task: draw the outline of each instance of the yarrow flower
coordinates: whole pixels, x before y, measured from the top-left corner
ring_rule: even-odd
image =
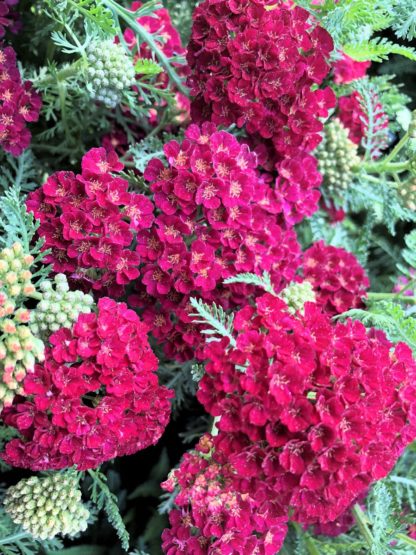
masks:
[[[31,139],[31,134],[27,127],[28,122],[37,122],[42,102],[40,95],[35,92],[30,81],[22,81],[21,76],[16,61],[16,54],[12,47],[0,47],[0,145],[6,152],[10,153],[14,156],[18,156],[29,146]]]
[[[158,385],[156,373],[157,360],[148,343],[147,326],[140,321],[138,316],[123,303],[117,303],[106,297],[98,302],[98,313],[80,314],[72,329],[63,328],[50,337],[51,347],[47,349],[44,364],[37,364],[33,374],[27,376],[24,383],[24,393],[28,398],[15,398],[14,404],[2,412],[3,421],[21,432],[20,439],[12,439],[6,446],[2,458],[13,466],[41,470],[61,469],[76,465],[79,470],[93,468],[115,457],[134,453],[157,442],[169,421],[171,391]]]
[[[263,489],[255,490],[246,478],[241,479],[233,467],[216,454],[216,439],[206,434],[200,440],[194,451],[186,454],[179,468],[175,470],[162,486],[168,491],[178,488],[179,492],[175,498],[175,504],[178,508],[171,511],[169,517],[171,528],[164,531],[162,535],[164,553],[168,555],[189,554],[198,555],[211,554],[232,555],[261,553],[265,555],[275,555],[281,547],[287,531],[286,516],[275,502],[267,499],[267,492]]]
[[[333,47],[332,39],[324,29],[310,21],[308,12],[298,7],[289,6],[283,2],[245,1],[223,0],[214,2],[205,0],[194,11],[192,32],[187,57],[191,72],[189,83],[194,100],[192,104],[192,117],[195,122],[210,120],[219,125],[245,127],[246,132],[261,143],[273,145],[275,151],[274,160],[279,161],[282,157],[295,155],[300,150],[311,150],[319,143],[322,124],[319,118],[326,117],[329,109],[335,105],[335,96],[329,87],[322,90],[315,87],[322,83],[330,68],[326,61]]]
[[[159,159],[151,160],[143,176],[150,182],[150,187],[158,211],[151,229],[139,232],[137,236],[137,250],[143,262],[141,283],[142,289],[130,301],[145,308],[144,318],[151,326],[156,337],[167,341],[167,354],[184,359],[192,357],[194,348],[200,341],[200,336],[189,315],[193,311],[189,304],[190,296],[197,294],[206,300],[213,300],[227,306],[237,306],[248,291],[244,285],[222,287],[223,280],[240,272],[262,273],[269,270],[278,291],[294,277],[300,253],[295,233],[292,229],[286,229],[278,214],[281,206],[278,196],[256,173],[256,156],[229,133],[217,130],[213,124],[207,122],[201,128],[195,125],[188,126],[183,143],[172,141],[165,145],[164,152],[168,162],[167,168]],[[177,321],[173,330],[170,315],[174,311]],[[157,305],[155,311],[149,308],[153,300]]]
[[[363,307],[362,298],[366,296],[366,292],[370,284],[367,275],[353,254],[343,249],[327,245],[323,241],[319,241],[303,253],[303,277],[312,284],[316,295],[316,301],[329,315],[339,314],[353,308]]]
[[[18,4],[19,0],[0,0],[0,38],[3,38],[8,28],[14,33],[18,32],[20,25],[17,19],[17,14],[13,11],[13,7]]]
[[[90,514],[87,508],[81,501],[81,495],[76,474],[71,472],[66,474],[58,473],[42,477],[33,476],[20,481],[15,485],[7,489],[4,501],[5,510],[10,516],[14,523],[21,525],[23,529],[37,539],[51,539],[58,535],[66,535],[73,536],[87,529]]]
[[[76,176],[73,172],[60,171],[50,176],[44,185],[27,196],[27,208],[40,220],[39,235],[45,239],[44,249],[51,249],[51,253],[44,258],[47,263],[52,263],[54,272],[63,272],[70,277],[72,281],[103,294],[118,297],[124,292],[125,285],[139,276],[140,255],[132,248],[138,231],[150,228],[153,221],[153,203],[144,195],[128,192],[128,182],[114,175],[124,167],[114,152],[107,153],[104,148],[93,148],[82,158],[82,174]]]
[[[357,145],[364,144],[366,140],[369,124],[368,116],[363,109],[361,95],[356,91],[350,95],[339,98],[337,116],[346,129],[348,129],[350,140]],[[370,146],[370,151],[372,158],[378,158],[389,145],[389,136],[388,132],[389,120],[375,92],[373,92],[370,99],[373,106],[372,108],[374,120],[371,124],[372,128],[373,142]]]
[[[216,440],[217,449],[250,491],[273,491],[276,502],[287,508],[290,518],[303,524],[329,523],[340,517],[373,482],[387,476],[404,449],[416,436],[416,366],[410,348],[402,342],[394,346],[381,331],[367,329],[358,321],[334,322],[314,303],[306,303],[303,314],[290,315],[286,304],[279,298],[266,294],[256,300],[256,306],[246,305],[235,317],[235,346],[230,346],[228,338],[209,343],[205,350],[205,373],[199,384],[198,398],[208,412],[216,418],[219,434]]]
[[[371,65],[370,61],[359,62],[353,59],[344,53],[341,53],[341,58],[335,62],[333,67],[334,81],[337,84],[347,84],[362,78],[366,75],[368,69]]]

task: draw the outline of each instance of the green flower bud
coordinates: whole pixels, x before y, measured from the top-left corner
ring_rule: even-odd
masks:
[[[401,199],[404,206],[410,210],[416,211],[416,177],[413,177],[401,183],[398,189],[398,193]]]
[[[349,139],[347,130],[338,118],[333,118],[325,127],[322,141],[315,151],[315,154],[318,160],[318,168],[323,176],[323,186],[331,196],[338,196],[342,195],[342,191],[347,189],[353,179],[354,170],[360,163],[360,158],[357,153],[358,147]]]
[[[89,512],[85,505],[81,502],[81,495],[75,473],[70,472],[66,474],[54,473],[44,477],[33,477],[22,480],[7,490],[4,500],[5,509],[15,523],[22,526],[23,530],[29,532],[34,538],[44,540],[53,538],[58,535],[64,535],[73,536],[86,529],[88,524]]]
[[[91,296],[80,291],[70,291],[66,277],[64,274],[59,274],[54,277],[53,283],[49,281],[41,283],[42,297],[35,310],[31,311],[31,320],[30,324],[32,332],[35,333],[45,341],[48,339],[50,335],[62,327],[71,327],[81,313],[87,313],[91,311],[91,305],[95,302]]]
[[[305,280],[305,281],[299,283],[295,282],[290,283],[287,287],[282,290],[279,295],[284,302],[288,305],[288,309],[291,314],[294,314],[298,311],[303,313],[305,302],[315,302],[316,300],[314,291],[310,282]]]
[[[129,57],[124,48],[121,44],[116,44],[110,40],[92,43],[87,50],[89,66],[87,70],[87,81],[90,86],[91,97],[103,103],[110,108],[114,108],[121,100],[122,92],[130,88],[135,83],[135,74],[133,60]]]

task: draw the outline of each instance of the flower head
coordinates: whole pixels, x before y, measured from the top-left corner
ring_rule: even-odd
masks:
[[[287,305],[279,298],[267,294],[258,298],[255,306],[248,305],[235,316],[235,347],[230,346],[228,339],[207,344],[205,372],[199,384],[198,398],[208,412],[216,418],[219,431],[217,449],[241,479],[262,481],[264,489],[273,491],[280,504],[288,508],[294,520],[304,524],[326,523],[336,520],[372,483],[388,474],[404,449],[416,436],[415,386],[416,366],[410,348],[403,343],[392,345],[383,333],[374,329],[367,331],[360,322],[348,320],[344,323],[335,322],[314,303],[305,303],[304,313],[290,314]]]
[[[147,328],[125,304],[104,297],[98,304],[98,313],[80,314],[72,329],[62,328],[50,337],[51,346],[47,351],[44,364],[36,365],[33,373],[24,380],[24,392],[28,399],[16,398],[14,404],[3,412],[3,419],[22,433],[22,437],[7,443],[3,456],[11,465],[36,470],[62,469],[76,465],[80,470],[97,467],[103,462],[115,457],[133,453],[155,443],[163,432],[169,418],[171,391],[158,385],[156,373],[157,360],[148,343]]]
[[[303,277],[311,283],[315,292],[317,303],[321,305],[325,311],[331,314],[339,314],[353,308],[363,307],[362,301],[370,284],[366,273],[353,254],[341,248],[326,245],[323,241],[319,241],[303,253]]]

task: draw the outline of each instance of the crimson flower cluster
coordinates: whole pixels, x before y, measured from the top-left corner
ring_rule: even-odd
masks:
[[[365,271],[353,254],[341,248],[326,245],[323,241],[319,241],[303,253],[303,263],[302,268],[304,278],[311,282],[316,295],[316,301],[326,313],[333,315],[342,313],[350,309],[363,307],[362,298],[366,296],[366,292],[369,287],[370,283]]]
[[[98,302],[98,313],[81,314],[72,329],[62,328],[50,337],[51,347],[46,354],[45,363],[36,365],[34,373],[27,376],[24,383],[24,392],[28,399],[17,398],[12,407],[4,410],[2,415],[6,424],[16,428],[23,437],[9,441],[2,456],[10,465],[37,470],[63,469],[75,465],[81,470],[97,467],[102,463],[115,457],[130,454],[156,443],[162,434],[169,420],[171,391],[159,385],[156,374],[157,360],[148,343],[147,326],[140,321],[138,316],[123,303],[117,303],[107,297]]]
[[[275,555],[282,545],[287,531],[286,516],[273,501],[265,501],[268,495],[264,488],[254,489],[246,479],[241,480],[231,465],[218,456],[215,448],[217,439],[206,434],[200,440],[194,451],[186,454],[179,468],[175,470],[162,486],[170,492],[179,487],[179,492],[175,499],[175,505],[179,508],[173,510],[169,516],[171,528],[164,531],[162,535],[164,553],[168,555],[186,554],[191,555],[250,555],[256,553],[264,555]]]
[[[16,13],[13,12],[13,7],[18,4],[19,0],[0,0],[0,38],[3,38],[6,32],[7,27],[14,33],[18,31],[20,26],[17,20]]]
[[[14,156],[18,156],[29,146],[31,138],[31,134],[27,127],[27,122],[34,122],[38,120],[41,106],[41,98],[33,89],[30,81],[22,81],[16,60],[16,54],[12,47],[0,47],[0,145],[5,151],[10,153]],[[1,21],[1,10],[0,12],[0,23]]]
[[[182,44],[180,35],[173,25],[171,19],[169,11],[165,8],[161,8],[152,12],[151,16],[141,16],[137,20],[147,31],[153,35],[158,46],[163,53],[169,58],[181,55],[185,55],[185,49]],[[190,102],[188,98],[177,90],[175,94],[177,107],[180,112],[179,121],[182,122],[189,118]],[[124,36],[126,42],[130,49],[137,48],[137,41],[135,32],[130,29],[126,29]],[[139,47],[136,58],[152,58],[152,51],[144,41]],[[162,73],[158,80],[158,87],[168,88],[169,84],[169,80],[166,73]],[[143,5],[139,0],[132,3],[131,10],[137,10]],[[157,111],[152,109],[150,121],[154,123],[157,121]],[[186,68],[178,64],[173,64],[176,65],[180,75],[184,75]]]
[[[191,38],[188,50],[188,61],[191,71],[189,82],[194,99],[192,106],[192,116],[195,122],[209,120],[219,125],[235,124],[246,129],[247,133],[263,143],[271,143],[274,147],[276,160],[297,154],[299,150],[312,150],[320,141],[319,133],[323,127],[319,118],[328,116],[328,109],[335,105],[335,96],[329,87],[322,90],[317,88],[328,74],[329,67],[326,61],[333,47],[332,39],[326,31],[309,20],[308,12],[298,7],[289,6],[283,2],[275,2],[239,0],[205,0],[195,9]]]
[[[112,172],[119,172],[123,166],[114,152],[107,153],[104,148],[93,148],[82,159],[82,174],[76,175],[72,172],[60,171],[50,176],[44,185],[28,195],[27,207],[40,221],[39,233],[45,240],[44,249],[51,249],[51,254],[46,257],[46,261],[53,264],[54,271],[64,273],[88,289],[92,288],[101,294],[108,294],[113,297],[119,297],[123,292],[126,284],[139,276],[140,255],[131,249],[137,232],[150,228],[153,221],[153,203],[144,195],[127,192],[129,182],[119,177],[113,176]]]
[[[183,143],[172,141],[165,145],[164,152],[168,162],[167,168],[159,159],[152,160],[145,171],[144,178],[151,182],[150,187],[158,213],[150,229],[137,233],[137,251],[143,262],[141,282],[145,289],[143,293],[130,298],[131,302],[147,309],[143,316],[150,323],[156,337],[167,340],[167,354],[184,359],[193,357],[193,348],[202,340],[188,313],[194,311],[189,305],[189,297],[196,294],[204,299],[217,302],[226,307],[236,307],[243,299],[248,290],[243,286],[221,287],[223,280],[240,272],[270,273],[278,291],[293,278],[297,268],[300,251],[295,232],[291,229],[287,230],[279,224],[278,214],[281,208],[279,196],[256,174],[256,157],[246,145],[241,145],[233,135],[223,131],[218,132],[214,124],[205,122],[201,128],[195,125],[188,126]],[[171,311],[177,316],[177,322],[174,328],[170,316]],[[152,299],[159,304],[155,310],[148,309]]]
[[[349,131],[349,139],[359,146],[366,137],[369,124],[368,117],[363,110],[359,94],[356,90],[351,95],[342,97],[338,100],[338,112],[337,116]],[[372,158],[378,158],[389,145],[388,127],[389,123],[388,117],[383,108],[376,94],[373,93],[372,101],[374,117],[373,128],[373,135],[376,139],[371,147],[371,154]]]
[[[290,315],[284,302],[274,296],[267,294],[258,298],[255,307],[247,306],[238,312],[235,319],[235,345],[230,346],[228,338],[208,344],[205,351],[206,371],[200,383],[198,398],[208,412],[217,418],[220,432],[217,447],[241,479],[258,480],[263,476],[264,488],[272,488],[279,503],[290,510],[291,518],[303,524],[316,524],[334,521],[375,481],[387,475],[404,449],[416,436],[416,367],[410,348],[403,343],[392,345],[382,331],[368,330],[360,322],[348,320],[344,323],[335,323],[314,303],[305,303],[304,314]]]
[[[359,79],[363,78],[366,74],[367,70],[371,65],[370,61],[359,62],[353,59],[344,53],[341,53],[341,58],[335,62],[333,68],[334,82],[337,84],[346,84]]]

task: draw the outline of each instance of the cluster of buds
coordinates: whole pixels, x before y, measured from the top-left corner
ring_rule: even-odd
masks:
[[[129,89],[135,82],[135,72],[132,60],[127,54],[123,46],[108,40],[103,42],[94,42],[88,48],[87,54],[89,63],[87,71],[87,78],[92,98],[101,102],[109,108],[114,108],[120,103],[123,91]]]
[[[398,193],[404,206],[410,210],[415,211],[416,209],[416,177],[414,176],[408,179],[400,184],[400,188],[398,189]]]
[[[354,169],[359,165],[360,159],[357,152],[358,148],[349,138],[348,131],[338,118],[333,118],[325,127],[322,141],[316,150],[315,154],[318,160],[318,167],[323,176],[323,186],[330,195],[338,195],[348,188],[353,178]]]
[[[0,372],[2,383],[0,383],[0,408],[11,405],[15,394],[21,392],[20,385],[27,373],[34,370],[35,362],[44,360],[44,346],[42,341],[33,335],[28,325],[30,318],[30,311],[23,307],[19,306],[19,298],[33,295],[35,288],[31,282],[32,274],[29,269],[33,261],[33,257],[25,253],[20,243],[16,243],[10,248],[6,248],[0,251]]]
[[[90,513],[81,500],[81,492],[78,485],[78,481],[75,472],[67,473],[54,473],[44,477],[33,476],[22,480],[7,490],[4,500],[5,509],[15,523],[22,526],[23,530],[30,533],[34,538],[44,540],[53,538],[58,535],[66,535],[73,536],[87,529]]]
[[[42,282],[39,287],[41,291],[41,299],[36,308],[31,313],[31,320],[30,327],[33,333],[39,337],[45,342],[51,334],[57,331],[61,328],[71,328],[73,324],[81,313],[87,313],[91,312],[91,307],[94,303],[93,297],[80,291],[70,291],[66,276],[63,274],[57,274],[54,279],[54,282],[48,281]]]
[[[35,288],[31,281],[32,275],[30,268],[33,262],[33,256],[25,253],[21,244],[16,242],[9,248],[5,248],[0,251],[0,291],[10,299],[15,299],[21,296],[29,296],[35,292]]]
[[[279,297],[287,304],[289,312],[294,315],[298,311],[303,314],[304,308],[304,304],[307,302],[316,302],[316,297],[312,285],[309,281],[306,280],[301,282],[292,282],[279,293]]]

